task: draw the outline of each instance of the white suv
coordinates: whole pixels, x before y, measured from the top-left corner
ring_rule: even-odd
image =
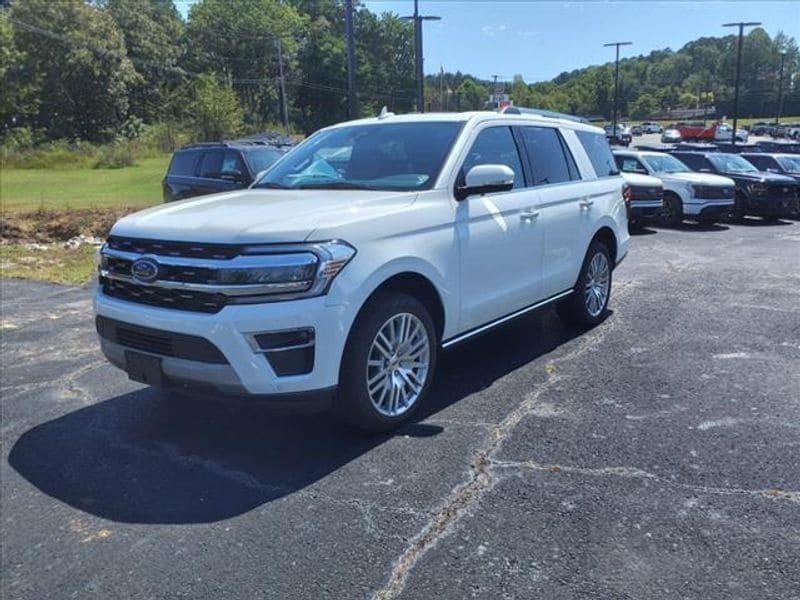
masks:
[[[661,180],[664,188],[663,218],[667,225],[678,226],[684,218],[693,219],[705,224],[711,224],[729,214],[735,205],[735,183],[732,179],[714,174],[695,172],[674,156],[664,153],[647,151],[615,150],[614,155],[620,169],[626,173],[634,173],[653,176]]]
[[[117,221],[100,255],[100,279],[95,298],[96,322],[105,356],[135,379],[152,385],[208,390],[217,394],[265,396],[277,403],[301,406],[304,400],[321,399],[346,419],[368,430],[387,430],[408,419],[421,404],[432,382],[438,352],[545,304],[557,303],[559,314],[570,323],[589,327],[602,320],[610,296],[612,270],[625,257],[629,242],[622,181],[602,130],[560,118],[482,113],[385,116],[341,124],[321,130],[284,156],[252,188],[157,206]]]

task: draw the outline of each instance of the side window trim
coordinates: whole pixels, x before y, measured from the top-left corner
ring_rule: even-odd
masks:
[[[535,178],[535,173],[526,148],[521,136],[521,132],[522,126],[511,126],[512,134],[523,171],[524,182],[523,189],[529,188],[534,186]]]
[[[578,181],[583,180],[577,166],[577,164],[559,128],[555,128],[557,136],[561,145],[567,165],[570,177],[570,181]]]

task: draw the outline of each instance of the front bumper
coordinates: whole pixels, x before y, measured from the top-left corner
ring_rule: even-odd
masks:
[[[663,204],[661,200],[640,200],[632,199],[630,205],[630,218],[634,221],[641,221],[656,220],[662,215],[663,209]]]
[[[718,216],[722,216],[731,211],[734,206],[735,202],[733,198],[727,199],[713,199],[713,200],[698,198],[694,198],[683,202],[683,212],[685,216],[701,216],[705,217]]]
[[[206,389],[230,395],[289,397],[302,392],[324,392],[337,386],[339,369],[347,335],[354,317],[347,304],[332,306],[326,305],[326,296],[291,301],[249,305],[228,305],[215,315],[150,306],[109,297],[98,288],[95,293],[94,306],[96,315],[140,327],[203,338],[215,346],[226,359],[227,364],[213,364],[173,357],[129,347],[101,337],[101,348],[111,363],[123,369],[126,365],[125,350],[131,350],[160,357],[165,379],[171,384]],[[315,349],[312,369],[306,374],[278,376],[265,355],[253,349],[251,334],[311,328],[315,334]]]
[[[750,197],[747,201],[747,206],[746,213],[759,216],[789,216],[797,213],[798,209],[798,200],[785,197],[780,198],[760,197]]]

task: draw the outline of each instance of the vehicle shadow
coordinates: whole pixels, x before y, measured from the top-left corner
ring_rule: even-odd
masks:
[[[695,232],[718,232],[730,230],[730,227],[722,223],[704,223],[693,221],[684,221],[676,226],[672,226],[664,224],[660,224],[656,227],[667,229],[670,229],[678,231]]]
[[[366,435],[344,428],[326,415],[282,415],[256,408],[239,409],[213,402],[165,401],[164,392],[146,388],[99,402],[25,431],[10,451],[9,464],[21,475],[45,493],[76,508],[112,521],[135,523],[205,523],[230,518],[304,488],[386,441],[390,436]],[[393,435],[432,437],[444,431],[441,426],[419,422],[489,385],[493,381],[583,333],[561,327],[551,309],[546,309],[443,354],[438,375],[424,413]]]
[[[756,227],[784,226],[793,224],[791,221],[785,220],[791,217],[781,217],[780,219],[770,220],[757,217],[744,217],[746,218],[736,221],[731,221],[732,224],[744,226]]]
[[[656,234],[658,230],[654,229],[655,225],[651,226],[638,226],[633,228],[629,228],[629,234],[632,236],[643,236]]]

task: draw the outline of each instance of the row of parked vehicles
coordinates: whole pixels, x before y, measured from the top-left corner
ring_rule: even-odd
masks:
[[[681,144],[663,147],[641,146],[634,150],[619,147],[614,150],[615,161],[632,187],[630,224],[635,227],[646,222],[658,220],[674,226],[687,218],[710,224],[722,219],[742,220],[746,215],[758,216],[768,220],[797,216],[800,211],[800,154],[756,152],[733,153],[720,151],[718,147],[708,144]],[[656,197],[659,190],[662,195],[662,207],[657,206]]]
[[[134,380],[162,388],[166,399],[188,392],[230,400],[231,396],[293,408],[326,407],[351,423],[370,431],[386,431],[406,422],[423,405],[431,387],[439,353],[531,311],[553,304],[564,323],[584,328],[599,324],[606,314],[615,269],[629,252],[629,220],[659,215],[663,204],[675,215],[711,221],[740,206],[743,214],[779,215],[797,200],[797,183],[790,177],[759,171],[742,156],[724,153],[611,150],[603,131],[574,118],[519,112],[515,114],[486,112],[380,116],[331,126],[315,133],[259,174],[250,154],[260,145],[236,143],[191,146],[175,154],[164,186],[177,198],[179,178],[224,181],[224,192],[171,203],[124,217],[114,225],[99,257],[99,283],[94,299],[97,329],[105,356]],[[245,189],[231,189],[244,181],[244,171],[254,181]]]

